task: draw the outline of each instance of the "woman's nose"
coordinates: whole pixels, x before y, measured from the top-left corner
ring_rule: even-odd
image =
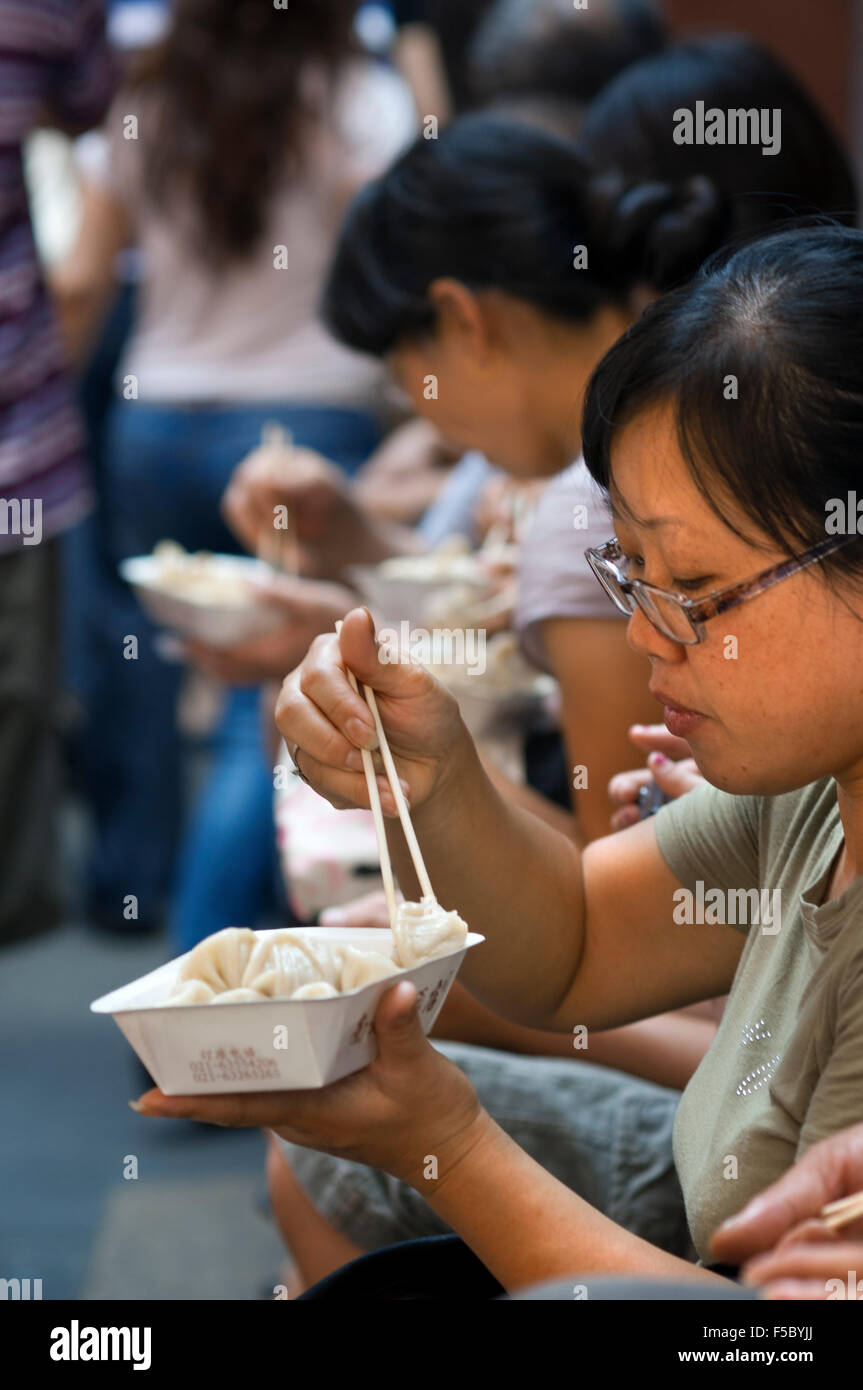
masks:
[[[668,638],[657,629],[640,608],[636,608],[629,620],[627,630],[627,639],[630,646],[638,653],[649,658],[660,659],[665,662],[676,662],[685,658],[685,645]]]

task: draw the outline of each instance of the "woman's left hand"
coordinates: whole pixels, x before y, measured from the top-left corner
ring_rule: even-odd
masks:
[[[232,1127],[268,1128],[290,1142],[380,1168],[422,1191],[438,1185],[482,1137],[487,1118],[466,1075],[427,1042],[416,1009],[416,989],[404,980],[383,995],[374,1018],[379,1054],[367,1067],[324,1088],[293,1091],[244,1093],[210,1096],[165,1096],[155,1087],[132,1107],[147,1115],[192,1119]]]

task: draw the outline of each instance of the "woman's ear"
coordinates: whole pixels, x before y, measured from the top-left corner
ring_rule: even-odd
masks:
[[[469,355],[482,359],[487,355],[491,342],[490,327],[478,296],[460,281],[449,277],[442,277],[433,281],[428,288],[428,297],[435,309],[437,335],[445,347],[462,355]]]

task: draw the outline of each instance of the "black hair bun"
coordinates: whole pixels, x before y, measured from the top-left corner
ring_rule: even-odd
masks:
[[[594,218],[594,234],[603,249],[603,257],[611,256],[618,262],[617,275],[623,262],[633,282],[645,282],[661,292],[691,277],[708,255],[721,245],[729,227],[729,211],[713,184],[705,176],[697,175],[675,184],[655,181],[635,185],[615,173],[598,176],[591,186],[591,199]]]

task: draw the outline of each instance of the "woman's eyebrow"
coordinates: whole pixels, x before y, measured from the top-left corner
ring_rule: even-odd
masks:
[[[612,518],[616,524],[620,521],[638,528],[653,530],[662,526],[682,528],[686,524],[681,518],[670,516],[662,516],[646,518],[639,517],[632,509],[624,504],[612,503],[611,508]]]

